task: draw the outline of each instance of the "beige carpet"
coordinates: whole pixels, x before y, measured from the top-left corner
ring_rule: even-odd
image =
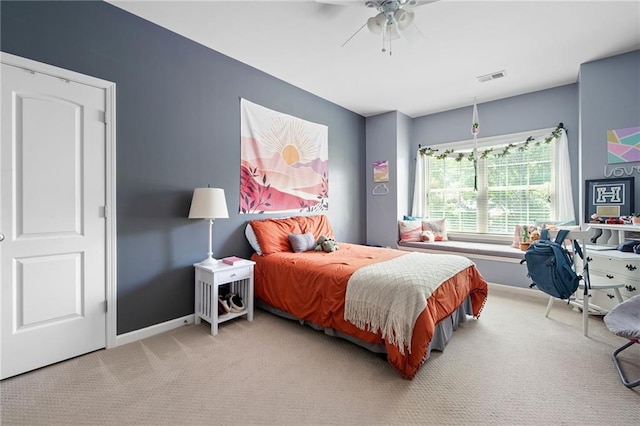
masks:
[[[340,339],[331,338],[308,328],[258,310],[252,323],[240,318],[222,325],[218,337],[209,336],[208,324],[185,326],[168,333],[106,351],[100,351],[3,381],[0,385],[2,425],[134,424],[167,425],[242,424],[516,424],[640,425],[640,386],[634,390],[623,387],[611,360],[611,352],[626,341],[609,333],[600,318],[592,318],[590,338],[582,337],[580,314],[557,302],[549,320],[544,318],[545,301],[493,290],[481,318],[462,325],[443,353],[434,353],[412,381],[403,380],[382,358]],[[640,375],[640,345],[634,345],[627,354],[629,371]]]

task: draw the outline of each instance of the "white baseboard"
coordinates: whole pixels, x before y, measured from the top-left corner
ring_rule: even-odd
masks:
[[[490,295],[492,290],[503,293],[509,293],[529,297],[547,300],[550,299],[548,295],[540,291],[535,289],[525,288],[507,285],[494,283],[488,283],[489,289],[489,293]]]
[[[115,347],[130,343],[172,330],[185,325],[194,323],[195,316],[192,314],[179,318],[178,318],[151,326],[120,335],[116,335]]]
[[[185,325],[194,323],[195,316],[193,314],[168,321],[120,335],[116,336],[115,347],[119,346],[154,336],[158,334],[166,332]],[[542,292],[532,289],[494,283],[488,283],[490,292],[495,291],[520,295],[548,300],[548,296]]]

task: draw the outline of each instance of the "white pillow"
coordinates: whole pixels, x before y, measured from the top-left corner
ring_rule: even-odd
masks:
[[[398,220],[399,226],[400,242],[417,242],[421,241],[421,235],[423,230],[422,225],[420,220]]]
[[[247,239],[251,246],[258,255],[262,255],[262,252],[256,236],[252,227],[250,223],[248,223],[245,229],[245,235]]]
[[[441,219],[426,219],[422,220],[422,241],[447,241],[448,237],[446,229],[446,219],[445,218]]]

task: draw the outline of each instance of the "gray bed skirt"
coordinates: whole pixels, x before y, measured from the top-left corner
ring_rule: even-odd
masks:
[[[467,321],[467,316],[473,316],[473,312],[471,302],[468,296],[463,303],[450,315],[437,324],[435,330],[434,335],[429,345],[425,359],[428,359],[432,350],[434,350],[442,352],[459,324]],[[358,345],[372,352],[380,354],[386,354],[386,349],[384,344],[374,344],[368,343],[354,337],[350,336],[332,328],[326,328],[311,322],[299,319],[288,313],[273,307],[267,304],[262,300],[256,299],[255,302],[256,307],[281,317],[297,321],[302,325],[307,325],[318,331],[322,331],[327,335],[342,338]]]

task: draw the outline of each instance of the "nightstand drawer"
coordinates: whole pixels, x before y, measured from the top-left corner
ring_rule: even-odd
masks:
[[[215,284],[222,284],[242,280],[250,277],[252,274],[251,266],[248,266],[240,268],[234,268],[230,270],[226,271],[220,271],[216,273],[214,277],[215,281]]]

